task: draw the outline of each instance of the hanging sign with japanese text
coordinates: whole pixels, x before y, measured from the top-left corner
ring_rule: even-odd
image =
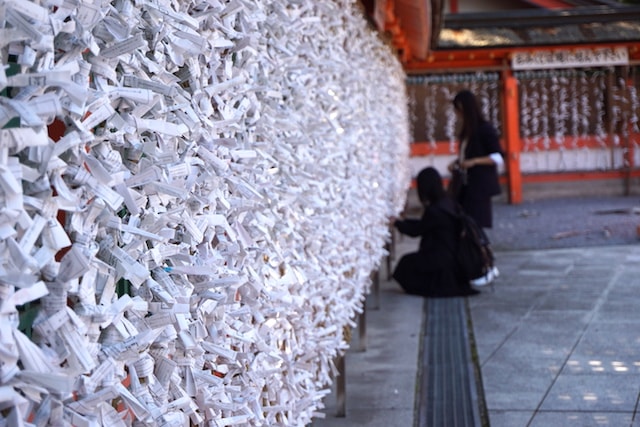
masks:
[[[551,69],[585,67],[597,67],[623,65],[627,65],[629,61],[628,49],[622,47],[614,48],[581,49],[569,50],[551,50],[528,52],[514,52],[512,59],[512,69],[517,70],[540,69]]]

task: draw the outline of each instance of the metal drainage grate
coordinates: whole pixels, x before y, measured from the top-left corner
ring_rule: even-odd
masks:
[[[470,347],[464,298],[432,298],[425,300],[424,310],[423,339],[419,380],[417,417],[418,427],[481,427],[478,397]]]

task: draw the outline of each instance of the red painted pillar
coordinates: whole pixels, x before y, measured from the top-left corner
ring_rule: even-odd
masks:
[[[458,0],[450,0],[450,13],[454,14],[459,12],[458,4]]]
[[[520,160],[521,144],[519,124],[519,108],[517,80],[510,71],[505,71],[502,76],[504,88],[503,92],[504,120],[503,124],[506,158],[506,167],[509,196],[509,202],[512,204],[518,204],[522,202],[522,178],[520,166]]]

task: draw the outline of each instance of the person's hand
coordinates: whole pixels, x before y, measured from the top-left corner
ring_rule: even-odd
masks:
[[[404,219],[402,213],[399,218],[394,216],[389,218],[389,225],[391,226],[395,226],[398,221],[402,221]]]
[[[460,165],[458,160],[455,160],[450,163],[449,162],[448,168],[447,166],[449,172],[452,172],[460,168]]]
[[[468,160],[464,160],[461,164],[461,167],[464,169],[468,169],[477,165],[476,159],[466,159]]]

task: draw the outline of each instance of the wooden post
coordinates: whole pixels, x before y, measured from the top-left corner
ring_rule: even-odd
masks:
[[[363,303],[363,308],[362,312],[358,317],[358,326],[359,336],[358,343],[360,351],[366,351],[367,347],[366,320],[366,301],[364,305]]]
[[[336,379],[336,394],[337,404],[336,417],[346,417],[346,372],[345,355],[339,355],[336,360],[336,366],[338,371],[338,375]]]
[[[372,309],[376,309],[376,310],[380,308],[380,270],[376,270],[372,272],[372,292],[373,296]],[[389,259],[389,255],[385,258]],[[365,305],[366,307],[366,300]]]
[[[517,80],[510,71],[506,71],[502,74],[504,89],[503,94],[504,116],[504,136],[506,156],[506,165],[509,200],[510,204],[518,204],[522,202],[522,178],[520,166],[520,158],[521,146],[519,122],[519,108]]]

